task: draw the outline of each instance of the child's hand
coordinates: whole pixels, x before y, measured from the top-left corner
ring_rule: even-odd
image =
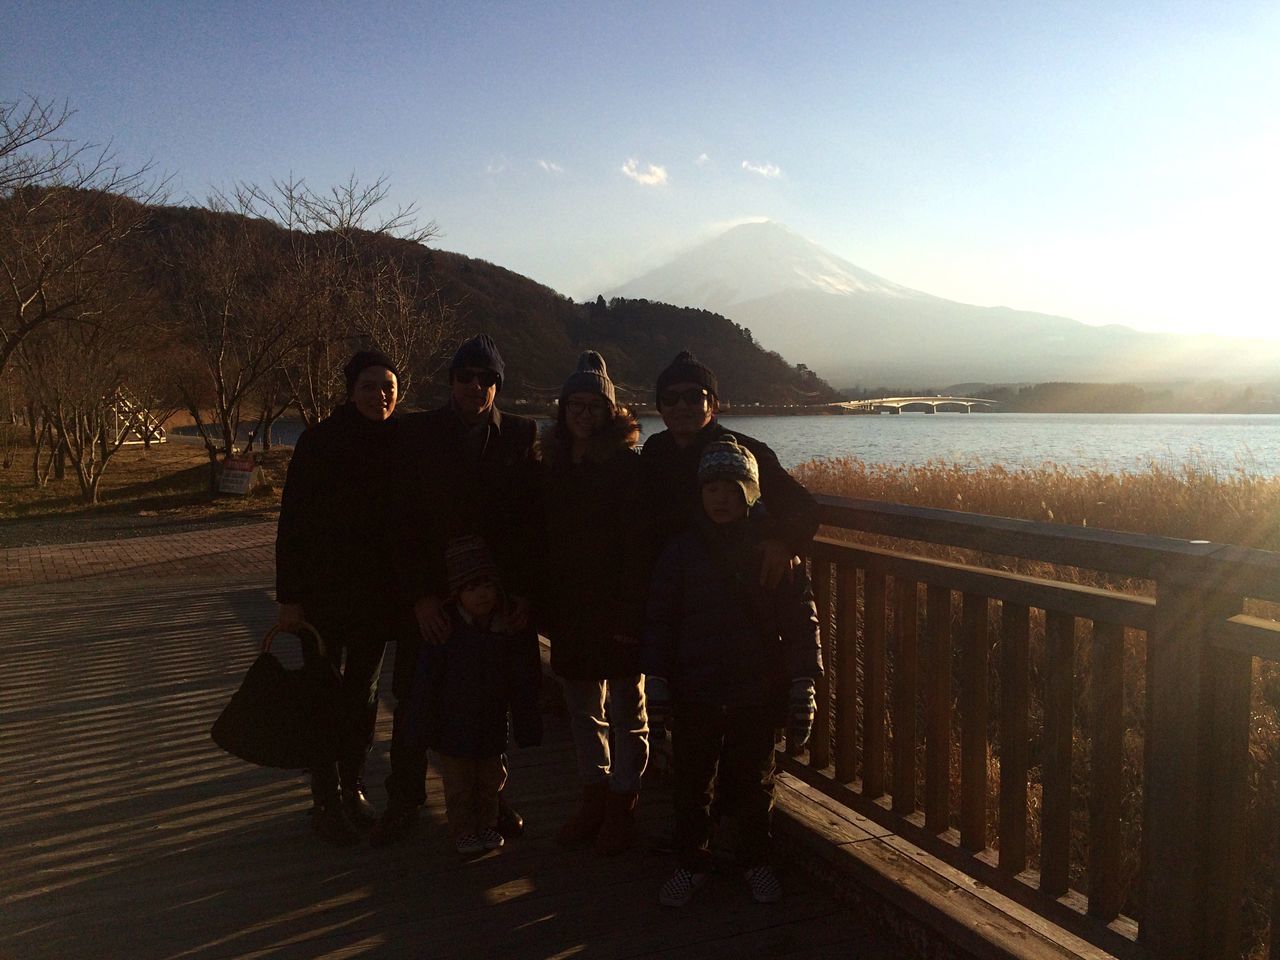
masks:
[[[816,714],[815,682],[809,678],[798,678],[792,681],[789,702],[789,721],[788,734],[789,746],[797,750],[802,747],[809,741]]]
[[[645,681],[645,691],[648,717],[650,729],[665,729],[671,719],[672,709],[672,697],[668,683],[664,678],[656,676],[646,676]]]

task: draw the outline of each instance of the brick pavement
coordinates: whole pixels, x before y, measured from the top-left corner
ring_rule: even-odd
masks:
[[[211,524],[208,529],[127,539],[0,549],[0,589],[85,579],[123,577],[144,578],[151,573],[167,577],[204,575],[234,578],[271,575],[274,568],[275,522],[229,525]]]

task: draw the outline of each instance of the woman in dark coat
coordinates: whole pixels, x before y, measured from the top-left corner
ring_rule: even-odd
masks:
[[[304,432],[295,446],[283,491],[276,546],[276,578],[279,628],[300,636],[305,661],[313,665],[322,655],[315,639],[302,625],[307,622],[319,632],[324,648],[323,656],[341,675],[337,728],[339,762],[311,770],[313,830],[327,841],[345,845],[360,839],[355,827],[371,825],[375,811],[363,793],[363,768],[373,737],[377,708],[377,689],[386,644],[395,628],[395,566],[390,552],[398,422],[392,418],[397,399],[398,382],[394,363],[378,350],[356,353],[344,369],[349,399],[322,422]]]
[[[587,350],[562,389],[557,422],[542,437],[548,548],[542,597],[543,631],[551,641],[551,667],[562,680],[582,785],[581,808],[558,830],[557,841],[566,846],[593,842],[598,853],[618,854],[633,842],[635,809],[649,748],[643,681],[638,664],[638,641],[642,627],[650,545],[640,507],[639,422],[619,405],[602,356]]]

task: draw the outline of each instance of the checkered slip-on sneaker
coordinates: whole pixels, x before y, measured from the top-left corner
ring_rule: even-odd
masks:
[[[750,890],[753,900],[758,903],[774,903],[780,900],[782,896],[782,887],[772,868],[766,865],[761,865],[747,870],[744,875]]]
[[[695,891],[702,886],[705,881],[705,874],[694,873],[684,868],[677,868],[670,878],[664,883],[659,892],[659,903],[664,906],[675,907],[682,907],[689,903]]]
[[[458,853],[466,855],[484,852],[487,848],[484,842],[480,836],[474,833],[468,833],[460,836],[455,839],[455,848]]]
[[[484,828],[479,833],[478,837],[480,842],[485,850],[492,850],[500,848],[504,846],[504,836],[494,828]]]

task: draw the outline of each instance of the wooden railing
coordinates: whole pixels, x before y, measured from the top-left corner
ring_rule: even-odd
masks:
[[[1252,677],[1255,658],[1280,660],[1280,622],[1243,615],[1244,598],[1280,603],[1280,554],[1203,542],[1175,540],[820,496],[825,528],[809,557],[819,608],[827,673],[818,683],[819,716],[807,757],[784,761],[794,772],[920,847],[1115,955],[1167,959],[1240,958]],[[1078,567],[1130,585],[1130,593],[1074,582]],[[840,530],[895,538],[889,547],[841,541]],[[964,563],[937,558],[938,546],[975,551]],[[1044,564],[1031,574],[997,569],[1017,565],[999,557]],[[1280,957],[1279,925],[1269,956]]]

